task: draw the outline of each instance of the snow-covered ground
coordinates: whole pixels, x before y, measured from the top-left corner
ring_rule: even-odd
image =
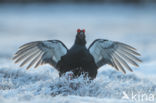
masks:
[[[80,103],[105,103],[139,103],[137,102],[146,103],[155,103],[156,99],[156,54],[156,5],[152,4],[148,5],[124,5],[92,4],[88,5],[84,4],[80,5],[66,4],[39,4],[7,5],[1,4],[0,7],[0,103],[44,103]],[[143,62],[138,69],[133,67],[134,72],[124,75],[109,66],[104,66],[98,71],[98,75],[96,79],[90,83],[81,77],[70,81],[64,78],[66,77],[59,78],[56,70],[48,65],[42,66],[36,69],[31,68],[30,70],[18,67],[11,59],[12,55],[15,53],[19,46],[30,41],[41,40],[58,39],[64,42],[69,48],[72,44],[75,37],[77,28],[85,28],[86,30],[87,42],[88,40],[87,47],[94,39],[101,38],[123,42],[131,45],[137,48],[142,55],[140,58],[144,61]],[[130,100],[123,99],[127,95]]]

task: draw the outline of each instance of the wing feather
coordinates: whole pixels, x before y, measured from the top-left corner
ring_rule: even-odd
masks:
[[[45,41],[41,41],[31,42],[23,45],[19,47],[19,49],[15,54],[13,58],[14,61],[15,59],[15,63],[21,62],[20,66],[22,67],[23,66],[28,63],[29,63],[27,67],[27,69],[28,69],[34,65],[35,65],[35,68],[39,66],[40,65],[49,63],[47,64],[49,64],[55,67],[56,67],[57,62],[61,59],[62,56],[66,54],[68,50],[67,48],[61,41],[57,40],[49,40]]]
[[[31,47],[38,44],[40,41],[37,41],[33,42],[27,43],[19,47],[19,49],[28,48],[26,47]]]
[[[106,64],[110,64],[112,66],[117,70],[119,70],[123,72],[124,73],[126,73],[125,69],[126,69],[132,72],[133,71],[128,64],[130,63],[131,64],[137,67],[140,65],[136,64],[142,62],[137,56],[141,56],[140,55],[137,51],[136,48],[133,47],[129,45],[119,42],[111,41],[103,39],[98,39],[96,40],[90,45],[88,49],[89,49],[90,53],[93,57],[98,67],[99,68],[104,65]]]
[[[136,50],[137,49],[127,44],[122,43],[120,42],[116,42],[118,45],[119,43],[119,45],[132,50]]]
[[[134,50],[128,48],[122,47],[118,47],[122,50],[124,50],[128,52],[137,56],[139,56],[141,55]]]
[[[115,53],[118,59],[120,60],[121,64],[123,64],[123,66],[127,68],[129,71],[133,72],[133,71],[129,66],[120,56],[121,55],[119,55],[116,53]]]
[[[112,54],[112,65],[115,69],[119,71],[119,69],[114,58],[115,58]]]
[[[23,56],[23,57],[27,55],[28,54],[30,54],[36,50],[36,48],[31,48],[31,49],[23,51],[24,52],[17,53],[14,55],[13,60],[14,60]]]
[[[122,71],[123,73],[127,73],[126,72],[122,66],[120,61],[119,58],[116,57],[116,55],[114,55],[115,59],[114,57],[115,61],[115,63],[121,72]]]
[[[133,65],[137,67],[139,67],[139,66],[136,62],[131,59],[126,55],[117,51],[119,54],[119,56],[120,54],[123,59],[124,57],[124,60]]]
[[[122,49],[119,50],[122,50],[123,54],[126,54],[130,59],[138,62],[143,62],[141,60],[128,52]]]
[[[27,47],[23,48],[22,48],[17,51],[15,55],[19,55],[25,52],[31,50],[29,49],[33,49],[36,45],[33,45],[33,44]]]
[[[39,50],[37,51],[34,50],[36,49],[32,50],[29,52],[23,54],[23,56],[21,53],[21,57],[19,54],[19,58],[16,58],[18,59],[14,62],[17,63],[24,59],[28,57],[30,58],[35,55],[36,55],[37,52],[39,52]]]
[[[41,64],[42,60],[43,59],[39,59],[39,60],[36,64],[34,68],[36,68]]]
[[[20,67],[24,66],[26,64],[31,60],[33,55],[29,55],[29,57],[25,58],[25,59],[20,65]],[[36,55],[36,54],[35,53],[35,55]],[[37,53],[37,55],[38,55],[38,54]]]
[[[34,65],[40,56],[41,52],[42,54],[41,50],[39,54],[38,52],[38,54],[30,63],[26,69],[28,69],[33,65]]]

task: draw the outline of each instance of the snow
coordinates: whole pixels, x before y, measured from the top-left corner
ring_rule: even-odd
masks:
[[[156,102],[156,69],[155,71],[156,63],[156,39],[156,28],[156,13],[155,15],[156,6],[152,4],[139,6],[131,5],[126,6],[122,5],[115,5],[101,4],[91,5],[82,4],[84,5],[62,4],[51,4],[47,5],[43,4],[21,5],[2,5],[1,3],[0,8],[0,71],[0,103],[44,103],[80,103],[105,103],[136,103],[140,102],[143,103]],[[98,70],[97,78],[91,82],[81,77],[71,80],[69,80],[66,76],[59,78],[58,73],[54,68],[48,65],[40,66],[39,68],[26,70],[25,67],[21,68],[14,64],[11,58],[18,48],[25,43],[38,40],[53,40],[58,39],[64,42],[67,47],[71,47],[75,37],[77,28],[86,29],[87,47],[94,39],[101,38],[115,41],[119,41],[133,46],[142,54],[141,58],[143,61],[138,68],[131,68],[135,71],[132,73],[128,73],[125,75],[117,71],[108,65],[104,66]],[[129,96],[129,100],[121,99],[124,95],[123,92]],[[132,93],[138,96],[132,101]],[[142,94],[146,94],[146,98],[141,99]],[[150,100],[151,95],[154,96],[154,100]]]

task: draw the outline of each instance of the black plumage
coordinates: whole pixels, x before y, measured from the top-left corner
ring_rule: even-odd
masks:
[[[72,47],[69,50],[61,41],[57,40],[53,40],[41,41],[32,42],[22,45],[19,49],[15,54],[13,58],[15,61],[15,63],[22,61],[21,65],[19,66],[22,66],[30,62],[27,68],[28,70],[31,66],[35,65],[35,68],[43,64],[49,64],[56,68],[58,71],[60,76],[61,76],[67,72],[71,71],[73,72],[72,77],[77,77],[83,74],[91,79],[95,78],[97,74],[97,70],[102,66],[106,64],[108,64],[115,68],[116,70],[121,71],[126,74],[126,72],[124,68],[132,72],[132,70],[129,65],[130,64],[135,65],[133,66],[138,66],[137,62],[141,62],[142,61],[135,56],[140,56],[140,55],[136,50],[135,48],[129,45],[119,42],[102,39],[98,39],[93,42],[89,47],[89,48],[86,47],[86,43],[85,30],[82,30],[78,29],[77,32],[75,41]]]
[[[78,31],[77,34],[76,39],[74,45],[70,48],[72,49],[69,49],[66,55],[62,56],[60,61],[58,62],[57,67],[58,69],[59,67],[60,75],[61,75],[69,71],[72,71],[74,75],[75,76],[77,76],[75,77],[82,75],[80,74],[85,74],[92,78],[95,78],[97,73],[97,68],[99,67],[97,67],[92,55],[91,55],[89,51],[86,47],[86,43],[84,31],[83,33],[82,29],[79,33]]]

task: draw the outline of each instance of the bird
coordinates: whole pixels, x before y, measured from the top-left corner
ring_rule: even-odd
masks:
[[[133,47],[127,44],[121,42],[104,39],[96,39],[91,43],[89,47],[86,47],[86,34],[85,29],[77,29],[76,37],[74,42],[70,49],[67,48],[64,43],[59,40],[52,40],[36,41],[27,43],[19,47],[18,51],[14,54],[13,59],[15,63],[19,63],[20,61],[20,67],[22,67],[27,64],[27,68],[25,69],[28,69],[32,67],[37,68],[39,65],[48,64],[55,68],[58,72],[60,77],[66,73],[71,71],[72,73],[68,74],[74,78],[78,77],[83,74],[93,80],[94,79],[96,78],[98,70],[103,66],[107,64],[111,66],[118,71],[122,72],[126,75],[127,70],[131,72],[133,72],[133,71],[129,65],[132,65],[136,67],[139,67],[138,63],[141,63],[142,61],[143,60],[139,59],[140,53],[137,52],[136,48]]]

